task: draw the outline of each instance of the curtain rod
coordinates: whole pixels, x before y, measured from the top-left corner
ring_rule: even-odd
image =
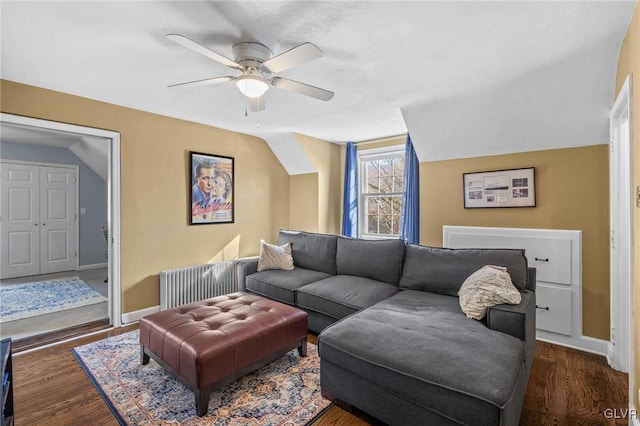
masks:
[[[388,136],[376,139],[370,139],[357,142],[354,142],[356,146],[376,143],[380,143],[395,139],[402,138],[400,137],[406,138],[407,133],[400,133],[402,134]]]

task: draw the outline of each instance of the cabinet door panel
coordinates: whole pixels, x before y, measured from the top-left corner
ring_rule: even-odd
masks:
[[[538,329],[566,335],[569,336],[572,334],[572,291],[568,288],[557,288],[548,286],[538,283],[536,294],[536,304],[538,308],[536,311],[536,325]]]
[[[524,249],[529,265],[537,269],[537,280],[565,285],[571,285],[573,281],[571,263],[572,253],[571,239],[555,237],[534,237],[515,235],[493,235],[477,233],[451,233],[450,238],[450,246],[458,248],[507,248]]]

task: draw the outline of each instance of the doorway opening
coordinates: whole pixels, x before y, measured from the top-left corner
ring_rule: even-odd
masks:
[[[121,327],[120,238],[120,164],[120,136],[117,132],[2,113],[0,117],[0,133],[2,169],[2,230],[3,234],[1,284],[3,289],[19,295],[20,285],[31,292],[30,303],[12,312],[3,308],[4,324],[0,324],[3,337],[13,337],[19,351],[21,341],[24,349],[110,326]],[[27,282],[40,284],[40,288],[29,286]],[[53,301],[40,304],[39,299]],[[20,320],[24,323],[12,329]]]

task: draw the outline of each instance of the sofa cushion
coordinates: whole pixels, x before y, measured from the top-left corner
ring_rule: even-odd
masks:
[[[518,399],[514,397],[524,379],[524,342],[514,337],[489,329],[480,322],[467,319],[460,309],[456,297],[418,291],[406,290],[342,320],[324,330],[319,337],[319,353],[322,359],[367,380],[397,396],[460,424],[467,424],[474,419],[483,419],[483,424],[500,424],[501,412]]]
[[[396,286],[367,278],[344,275],[335,275],[301,287],[297,293],[296,303],[299,307],[321,313],[337,319],[342,318],[385,299],[398,291]]]
[[[269,244],[262,240],[261,243],[260,255],[258,260],[257,271],[262,271],[270,269],[293,270],[294,268],[293,260],[291,252],[291,243],[287,243],[281,246]]]
[[[527,260],[524,254],[524,250],[516,249],[455,249],[431,247],[408,244],[406,248],[402,277],[399,284],[401,288],[425,291],[455,296],[466,278],[481,267],[490,264],[506,267],[514,285],[520,290],[524,290],[527,284]]]
[[[245,284],[245,289],[250,292],[283,302],[291,305],[295,305],[295,293],[298,289],[306,284],[321,280],[331,275],[329,274],[313,270],[297,267],[291,271],[279,270],[268,270],[254,273],[246,277]]]
[[[290,242],[292,246],[292,253],[294,262],[294,266],[323,272],[334,275],[336,274],[336,247],[337,235],[318,234],[299,231],[280,230],[279,234],[278,243],[280,245]]]
[[[486,314],[488,308],[496,305],[505,303],[512,304],[518,304],[522,301],[520,293],[513,285],[511,279],[505,267],[490,265],[486,265],[469,276],[462,285],[458,293],[460,306],[463,312],[470,318],[481,320]]]
[[[369,240],[350,238],[339,236],[337,242],[337,274],[342,275],[351,275],[369,278],[395,285],[397,285],[401,274],[405,247],[405,243],[399,239],[387,240]]]

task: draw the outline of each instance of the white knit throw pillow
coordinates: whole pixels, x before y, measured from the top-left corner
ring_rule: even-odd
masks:
[[[292,270],[294,269],[293,260],[290,242],[281,246],[269,244],[262,240],[261,241],[261,246],[258,264],[257,271],[269,270],[269,269]]]
[[[515,287],[512,282],[506,267],[491,265],[486,265],[469,276],[463,283],[458,292],[460,305],[463,312],[470,318],[481,320],[486,314],[487,308],[501,303],[517,304],[521,302],[521,294]]]

